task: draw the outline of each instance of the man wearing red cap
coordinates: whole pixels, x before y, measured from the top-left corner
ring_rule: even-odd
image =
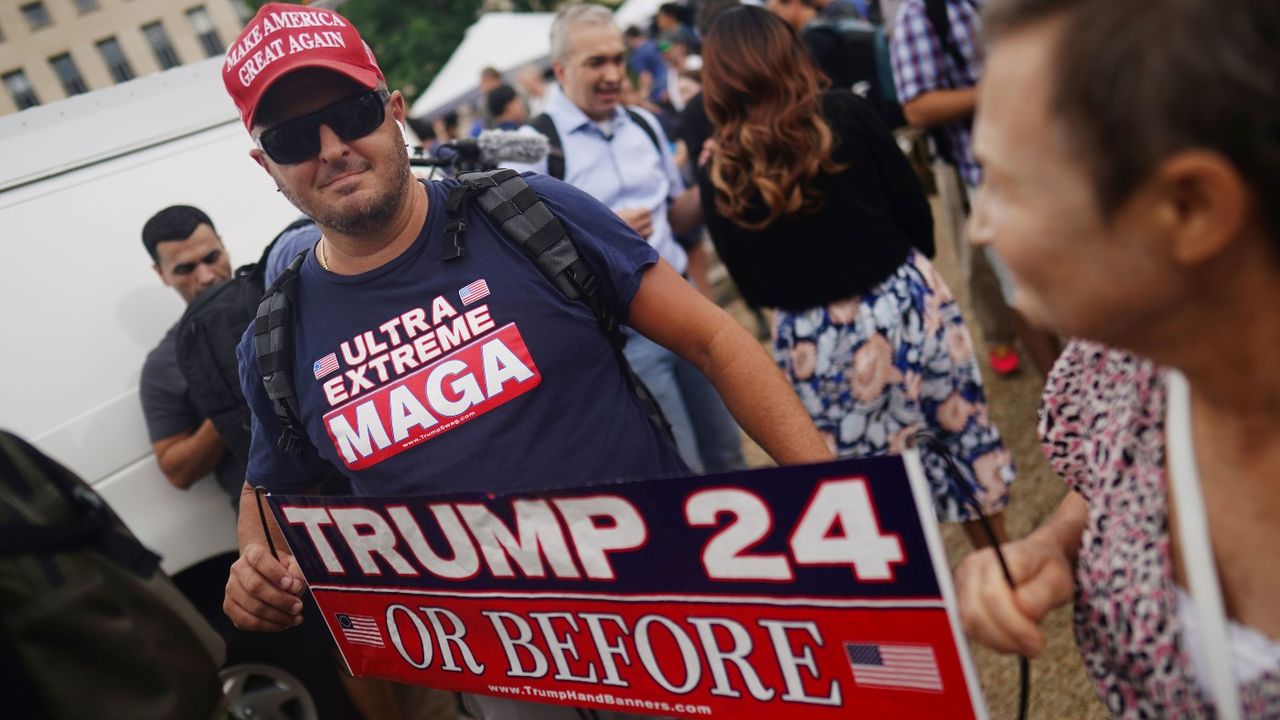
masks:
[[[324,234],[299,268],[292,374],[305,440],[297,453],[279,449],[280,428],[257,371],[251,333],[239,346],[242,383],[255,420],[239,530],[241,557],[233,567],[223,608],[239,628],[271,632],[300,624],[303,579],[292,556],[271,557],[257,516],[251,485],[288,493],[308,492],[331,466],[346,472],[357,494],[388,496],[479,490],[505,493],[683,472],[684,464],[629,390],[605,335],[584,303],[568,302],[536,266],[477,209],[469,210],[465,256],[445,257],[445,199],[453,181],[422,183],[413,179],[401,130],[406,106],[400,92],[389,92],[371,51],[351,24],[330,10],[275,3],[263,6],[229,51],[223,80],[257,146],[250,154],[297,207],[315,220]],[[657,257],[656,252],[607,208],[573,187],[533,174],[525,179],[559,221],[596,276],[604,303],[635,330],[695,363],[712,380],[742,427],[780,464],[830,460],[829,451],[789,386],[755,339]],[[565,719],[581,717],[577,709],[468,696],[469,711],[478,718]]]

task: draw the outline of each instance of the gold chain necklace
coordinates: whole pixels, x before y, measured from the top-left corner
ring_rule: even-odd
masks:
[[[329,271],[329,267],[327,262],[324,248],[326,243],[324,238],[322,237],[317,245],[317,258],[321,266],[324,270]]]

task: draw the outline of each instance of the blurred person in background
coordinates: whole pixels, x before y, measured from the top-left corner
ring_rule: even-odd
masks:
[[[916,432],[928,431],[945,444],[1001,537],[1003,533],[1002,513],[1014,475],[1011,459],[990,419],[970,338],[953,295],[926,257],[933,253],[933,223],[927,199],[907,160],[870,104],[847,89],[824,91],[826,83],[793,30],[769,11],[745,6],[723,12],[713,24],[704,44],[703,86],[706,108],[717,129],[699,176],[704,212],[718,252],[747,302],[775,309],[774,356],[831,448],[842,457],[902,452]],[[975,547],[989,544],[940,456],[923,454],[939,520],[961,522]]]
[[[433,122],[433,127],[438,145],[450,142],[459,138],[460,119],[458,113],[455,111],[446,114]]]
[[[702,216],[696,191],[685,187],[665,133],[652,113],[623,104],[626,83],[624,38],[609,11],[600,5],[570,5],[560,12],[551,29],[551,57],[562,91],[554,98],[546,114],[530,123],[562,151],[556,168],[547,159],[531,165],[509,164],[514,169],[550,174],[586,192],[611,209],[652,246],[664,260],[688,280],[689,256],[676,236],[694,229]],[[745,468],[740,430],[708,379],[692,364],[662,346],[627,328],[626,358],[658,402],[671,425],[681,457],[697,473]]]
[[[1015,341],[1021,336],[1041,372],[1047,372],[1059,350],[1056,337],[1033,329],[1006,304],[1014,289],[998,255],[989,249],[972,249],[963,236],[973,194],[982,178],[982,169],[973,157],[971,125],[985,53],[982,41],[981,0],[904,0],[899,8],[890,50],[894,79],[907,124],[928,131],[936,159],[934,171],[944,211],[970,295],[973,314],[987,344],[989,366],[999,375],[1015,374],[1022,367]]]
[[[660,6],[654,19],[655,36],[662,36],[670,34],[678,34],[684,37],[692,52],[700,52],[700,44],[696,33],[693,28],[693,14],[690,7],[679,3],[669,2]]]
[[[491,120],[492,129],[505,130],[517,130],[527,121],[528,117],[523,100],[511,85],[502,84],[490,91],[486,97],[486,108]]]
[[[546,105],[550,98],[551,89],[545,77],[542,68],[535,64],[530,64],[520,69],[516,75],[516,84],[525,98],[530,116],[535,116],[545,111]]]
[[[685,108],[681,113],[678,126],[678,136],[683,143],[689,156],[691,169],[695,169],[693,163],[700,157],[704,144],[711,137],[713,130],[712,124],[706,113],[701,90],[701,71],[699,71],[699,93],[689,98]],[[699,8],[697,30],[701,36],[705,37],[714,21],[723,12],[741,4],[740,0],[708,0]]]
[[[664,107],[669,108],[675,118],[686,107],[686,99],[679,91],[678,85],[681,73],[690,70],[698,71],[701,66],[700,56],[691,55],[691,48],[688,39],[679,33],[670,33],[663,36],[658,45],[666,68],[666,92],[663,98]]]
[[[635,78],[636,89],[645,103],[656,107],[664,101],[667,89],[667,67],[657,46],[639,27],[633,26],[627,28],[624,35],[628,50],[627,69]]]
[[[1070,489],[1060,507],[1032,534],[1003,548],[1016,588],[1010,590],[991,550],[972,554],[956,572],[962,619],[971,639],[998,650],[1036,656],[1046,643],[1038,624],[1048,612],[1073,600],[1076,641],[1099,695],[1112,715],[1121,718],[1280,718],[1280,418],[1280,78],[1280,5],[1271,0],[1165,0],[992,0],[985,15],[991,46],[978,104],[974,146],[987,174],[976,199],[970,238],[1000,250],[1016,280],[1015,306],[1035,323],[1075,338],[1055,365],[1045,391],[1040,431],[1045,454]]]
[[[497,69],[491,66],[486,66],[481,71],[480,78],[478,84],[479,100],[476,106],[476,116],[473,120],[470,131],[470,137],[478,137],[483,130],[492,127],[493,116],[488,109],[485,100],[490,92],[496,89],[504,83],[502,75]]]

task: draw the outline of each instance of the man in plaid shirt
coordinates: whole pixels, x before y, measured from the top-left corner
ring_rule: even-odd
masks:
[[[990,349],[989,362],[998,374],[1016,373],[1020,363],[1014,344],[1018,330],[1012,310],[1007,305],[993,266],[1000,262],[984,253],[972,251],[964,239],[964,220],[967,213],[966,192],[972,194],[981,182],[981,169],[974,158],[971,146],[971,125],[984,56],[981,40],[980,0],[944,0],[952,49],[945,47],[928,16],[925,0],[904,0],[899,7],[890,47],[895,85],[908,125],[924,129],[940,129],[941,138],[935,137],[935,149],[944,166],[935,168],[951,227],[977,319]],[[964,188],[954,181],[957,172]]]

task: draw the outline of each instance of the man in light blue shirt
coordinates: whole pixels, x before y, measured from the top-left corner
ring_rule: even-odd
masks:
[[[552,65],[562,90],[548,105],[545,120],[534,122],[557,136],[563,158],[512,168],[555,175],[602,201],[648,242],[677,272],[686,273],[689,257],[674,236],[695,227],[702,217],[696,189],[686,190],[659,121],[646,111],[623,106],[621,97],[626,76],[624,40],[609,11],[598,5],[569,6],[559,14],[551,30]],[[739,430],[713,387],[697,369],[668,350],[628,331],[626,355],[636,372],[654,394],[673,427],[682,458],[695,470],[716,471],[744,467]]]

